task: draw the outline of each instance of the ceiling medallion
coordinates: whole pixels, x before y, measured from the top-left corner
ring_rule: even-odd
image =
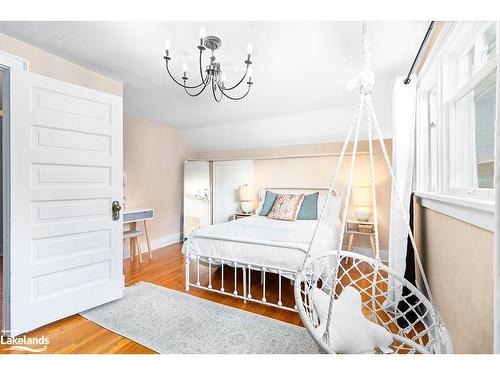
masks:
[[[240,100],[247,96],[253,83],[252,78],[253,74],[251,55],[253,49],[251,44],[247,44],[247,58],[244,62],[246,66],[245,73],[241,79],[234,85],[230,86],[226,86],[226,75],[222,72],[221,67],[214,54],[215,50],[221,47],[222,43],[221,39],[215,36],[206,36],[205,29],[201,27],[200,32],[200,44],[196,47],[200,50],[199,57],[199,70],[201,83],[194,85],[187,85],[188,78],[187,73],[188,67],[186,63],[182,63],[183,76],[181,77],[182,83],[174,78],[169,69],[169,62],[171,58],[169,53],[171,45],[169,40],[165,40],[165,56],[166,68],[168,73],[174,82],[183,87],[188,95],[195,97],[201,94],[210,85],[215,101],[220,102],[223,97],[233,100]],[[240,86],[243,81],[247,78],[246,84],[248,85],[245,93],[240,96],[232,96],[230,92]],[[211,50],[210,62],[203,70],[202,59],[203,52],[207,49]]]

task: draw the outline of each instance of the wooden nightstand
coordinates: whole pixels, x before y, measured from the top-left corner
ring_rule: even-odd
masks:
[[[347,220],[347,228],[346,232],[349,236],[348,241],[347,251],[352,251],[353,241],[355,236],[369,236],[372,251],[375,258],[376,252],[375,244],[374,237],[375,239],[374,222],[366,222],[354,220]]]
[[[233,220],[241,219],[242,218],[249,217],[253,215],[253,213],[246,213],[238,212],[233,215]]]

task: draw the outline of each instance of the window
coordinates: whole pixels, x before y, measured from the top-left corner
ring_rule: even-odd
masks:
[[[483,47],[484,55],[485,55],[487,59],[492,59],[496,52],[496,24],[494,23],[492,24],[491,24],[483,35]]]
[[[442,42],[424,73],[419,78],[417,106],[417,187],[419,191],[487,198],[493,198],[497,83],[497,24],[493,22],[450,22]]]
[[[450,102],[450,116],[449,147],[450,151],[449,170],[449,191],[455,193],[464,193],[478,195],[492,195],[494,171],[496,100],[496,63],[493,58],[496,52],[496,24],[491,24],[472,42],[472,46],[458,59],[458,85],[455,85],[453,74],[448,78],[450,87],[458,87]],[[454,60],[450,59],[450,65],[454,64]],[[453,72],[453,65],[449,69]]]
[[[465,84],[472,76],[474,72],[475,68],[474,62],[475,60],[475,50],[474,45],[465,55],[460,58],[459,62],[460,66],[459,75],[459,82],[461,86]]]
[[[497,81],[497,62],[499,58],[497,44],[498,22],[445,22],[419,74],[417,87],[416,136],[416,190],[423,206],[489,230],[494,229],[494,184],[496,115]]]

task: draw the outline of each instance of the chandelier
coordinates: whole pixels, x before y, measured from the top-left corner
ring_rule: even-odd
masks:
[[[200,28],[200,42],[197,47],[199,50],[199,70],[201,82],[195,85],[188,85],[188,80],[187,73],[188,67],[186,63],[182,64],[183,75],[181,76],[182,83],[173,76],[169,68],[169,62],[171,58],[169,53],[171,45],[169,40],[165,41],[165,59],[167,71],[173,81],[183,88],[189,96],[195,97],[201,94],[207,87],[211,87],[212,94],[216,102],[220,102],[223,97],[233,100],[240,100],[247,96],[253,83],[252,78],[253,74],[251,55],[253,49],[251,44],[246,45],[247,58],[244,62],[246,66],[245,72],[243,76],[236,84],[228,86],[226,82],[226,75],[222,72],[221,67],[214,54],[215,50],[221,47],[222,43],[221,39],[215,36],[206,36],[205,28]],[[246,77],[246,81],[247,87],[246,92],[239,96],[234,96],[230,93],[242,84]],[[210,63],[203,69],[202,58],[203,52],[207,49],[211,50]]]

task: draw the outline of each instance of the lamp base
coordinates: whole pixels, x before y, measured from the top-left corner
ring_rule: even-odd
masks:
[[[247,214],[252,212],[254,206],[254,202],[252,201],[242,201],[241,203],[240,201],[240,206],[243,213]]]
[[[355,210],[355,215],[358,221],[364,222],[368,222],[370,220],[371,216],[371,208],[367,207],[356,207]]]

